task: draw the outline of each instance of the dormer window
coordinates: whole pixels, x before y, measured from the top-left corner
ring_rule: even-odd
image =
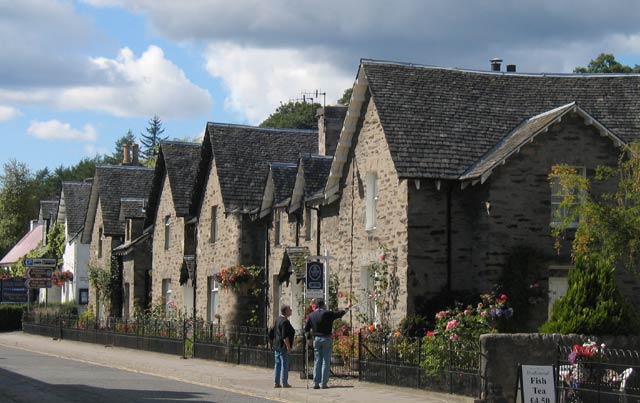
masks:
[[[376,172],[368,172],[366,175],[366,179],[365,222],[365,230],[372,230],[376,228],[376,213],[378,197],[378,180]]]

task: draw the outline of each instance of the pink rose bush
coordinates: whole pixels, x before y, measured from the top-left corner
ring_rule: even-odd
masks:
[[[481,334],[497,332],[498,321],[507,320],[513,316],[513,309],[507,305],[508,297],[504,294],[498,296],[489,294],[481,296],[482,302],[478,303],[475,307],[470,305],[466,307],[458,306],[441,311],[435,314],[435,328],[427,332],[423,339],[424,355],[421,364],[427,375],[432,376],[442,373],[451,358],[457,361],[456,366],[469,367],[476,367],[478,358],[479,338]]]

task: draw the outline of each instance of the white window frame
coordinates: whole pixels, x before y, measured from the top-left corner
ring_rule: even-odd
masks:
[[[274,231],[275,229],[274,238],[274,242],[276,246],[280,246],[282,243],[283,217],[282,210],[276,210],[275,212],[274,225]]]
[[[559,222],[556,216],[556,212],[561,208],[560,205],[564,197],[558,184],[551,180],[550,199],[551,221],[551,227],[558,226],[565,215],[567,214],[566,209],[570,207],[565,207],[562,213]],[[586,177],[586,166],[572,166],[572,168],[576,170],[578,175],[581,175],[583,178]],[[579,219],[577,216],[576,220],[568,225],[568,228],[577,228]]]
[[[378,307],[374,299],[370,298],[370,295],[373,291],[373,285],[375,281],[374,274],[369,265],[361,266],[360,271],[360,301],[362,301],[361,309],[369,315],[371,320],[372,318],[376,324],[379,322],[379,316]]]
[[[316,220],[317,211],[311,208],[307,208],[306,211],[306,237],[308,241],[314,240],[315,236],[315,232]]]
[[[218,229],[218,221],[217,217],[218,213],[218,206],[216,205],[211,207],[211,218],[210,239],[210,243],[214,243],[217,241]]]
[[[214,317],[217,312],[217,304],[219,296],[219,287],[218,283],[213,276],[208,276],[208,282],[207,286],[208,292],[207,300],[208,320],[213,323],[216,319]]]
[[[103,254],[103,237],[104,239],[103,228],[99,226],[98,237],[97,256],[98,259],[102,258]]]
[[[374,230],[376,227],[376,220],[378,196],[378,178],[377,173],[373,171],[369,171],[366,175],[365,214],[365,230]]]
[[[164,248],[165,250],[169,250],[170,246],[171,226],[171,217],[172,216],[169,215],[165,216],[164,229],[164,237],[165,235],[164,244]]]

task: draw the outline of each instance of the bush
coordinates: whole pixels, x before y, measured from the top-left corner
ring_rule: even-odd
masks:
[[[20,304],[0,304],[0,331],[8,331],[21,330],[22,326],[22,315],[25,309],[26,309],[26,305]]]
[[[592,335],[626,335],[637,334],[640,330],[640,321],[636,313],[616,288],[614,276],[615,271],[612,264],[592,255],[590,258],[582,258],[577,261],[574,269],[569,272],[569,287],[566,295],[556,302],[552,310],[551,319],[539,329],[544,333],[560,333],[565,334],[574,333]]]
[[[513,309],[507,306],[507,296],[503,294],[498,297],[492,294],[482,295],[482,301],[475,306],[470,305],[463,309],[461,305],[439,312],[435,315],[436,323],[434,331],[428,331],[423,340],[423,358],[421,364],[427,376],[432,376],[440,374],[446,369],[447,365],[458,368],[479,368],[479,337],[483,334],[496,332],[499,325],[513,316]]]
[[[59,316],[77,316],[78,312],[77,305],[72,302],[67,303],[50,303],[46,306],[42,305],[37,306],[33,308],[34,312],[40,315]]]

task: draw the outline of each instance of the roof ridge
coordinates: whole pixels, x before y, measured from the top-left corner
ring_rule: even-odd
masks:
[[[207,122],[207,126],[211,125],[216,126],[224,127],[241,128],[245,128],[259,131],[276,132],[298,133],[305,134],[317,134],[319,130],[313,129],[306,129],[284,128],[262,127],[257,126],[253,126],[241,124],[224,123],[214,122]]]
[[[160,142],[160,145],[165,144],[171,144],[182,145],[195,146],[200,147],[201,145],[201,143],[185,141],[175,140],[164,140]]]
[[[155,170],[155,168],[153,168],[142,166],[138,166],[118,165],[97,165],[96,168],[107,169],[117,169],[138,170]]]
[[[640,73],[557,73],[543,72],[539,73],[523,72],[490,71],[456,67],[448,67],[425,64],[406,62],[372,59],[362,58],[359,63],[363,64],[394,65],[404,67],[411,67],[438,70],[443,70],[470,73],[493,75],[516,76],[537,77],[582,78],[596,78],[633,77],[640,77]]]

